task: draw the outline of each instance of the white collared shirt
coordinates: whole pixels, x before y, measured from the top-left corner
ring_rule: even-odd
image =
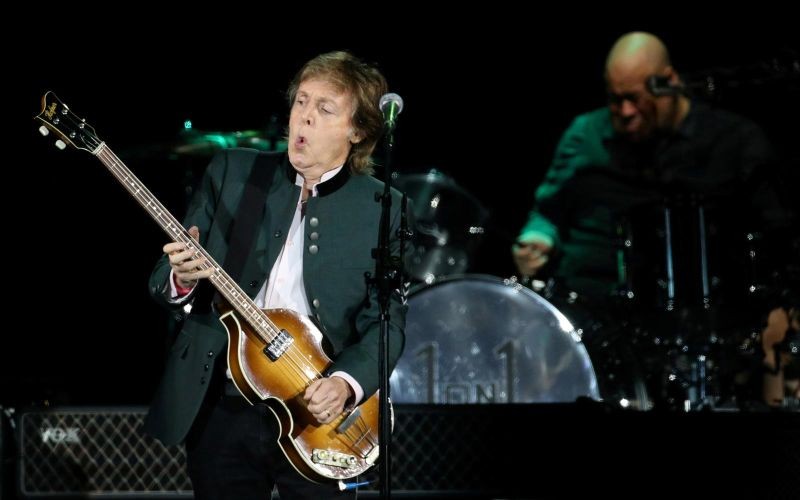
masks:
[[[255,297],[255,303],[261,309],[284,308],[292,310],[303,315],[309,316],[311,311],[303,281],[304,223],[302,215],[304,182],[303,177],[298,173],[295,180],[295,184],[301,187],[301,194],[296,204],[296,208],[286,241],[272,269],[268,280]],[[323,183],[336,175],[342,168],[341,166],[323,174],[319,183]],[[312,187],[310,196],[315,198],[318,194],[317,184]]]

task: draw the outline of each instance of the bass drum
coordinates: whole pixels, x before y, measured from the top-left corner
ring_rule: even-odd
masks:
[[[405,350],[390,379],[392,401],[399,403],[435,404],[468,403],[541,403],[572,402],[581,397],[600,399],[597,380],[587,351],[570,322],[550,303],[534,292],[517,284],[491,276],[478,275],[449,276],[431,285],[413,288],[408,301]]]

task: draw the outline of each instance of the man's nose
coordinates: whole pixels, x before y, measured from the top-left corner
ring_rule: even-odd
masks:
[[[633,116],[638,113],[638,109],[630,100],[626,99],[622,101],[620,109],[620,114],[625,117],[629,117]]]

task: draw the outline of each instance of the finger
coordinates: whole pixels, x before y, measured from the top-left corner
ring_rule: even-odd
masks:
[[[168,254],[170,263],[173,267],[177,267],[185,261],[190,258],[190,256],[185,249],[180,249]]]
[[[551,258],[546,255],[539,255],[533,262],[536,267],[539,268],[546,264],[550,259]]]
[[[330,384],[324,383],[315,391],[309,401],[309,408],[322,410],[335,408],[337,405],[341,405],[340,401],[335,390],[333,390]]]
[[[520,257],[526,256],[530,251],[530,246],[517,244],[514,244],[512,248],[514,255]]]
[[[332,405],[326,402],[321,402],[317,403],[309,403],[307,408],[309,412],[316,417],[320,418],[324,417],[324,413],[327,411],[331,411]]]
[[[162,248],[163,253],[170,255],[185,249],[185,245],[180,242],[170,242],[172,243],[165,244]]]
[[[321,388],[313,393],[308,401],[311,408],[312,404],[314,408],[320,407],[323,409],[330,407],[334,402],[333,398],[330,392]]]
[[[532,271],[536,271],[544,266],[548,262],[549,258],[545,255],[544,255],[529,261],[529,267]]]
[[[210,268],[201,270],[189,272],[174,272],[177,279],[184,284],[193,285],[199,280],[208,278],[213,273],[213,269]]]
[[[329,423],[335,420],[342,412],[334,409],[329,408],[319,412],[318,414],[314,414],[314,417],[321,423]]]
[[[189,280],[193,281],[197,281],[197,280],[209,278],[213,273],[213,267],[204,269],[192,272],[186,273],[189,278]]]
[[[182,242],[172,242],[165,244],[162,248],[163,253],[168,254],[172,254],[187,249],[186,245]],[[187,231],[192,238],[196,241],[199,241],[199,230],[197,226],[191,226]]]
[[[187,273],[206,269],[205,263],[205,259],[201,258],[197,259],[184,260],[176,265],[177,271]]]
[[[310,384],[306,390],[303,397],[307,402],[311,401],[313,396],[318,390],[322,381],[323,380],[316,380]]]

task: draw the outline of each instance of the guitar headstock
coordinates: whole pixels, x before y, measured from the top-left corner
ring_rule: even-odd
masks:
[[[83,119],[74,114],[52,91],[48,91],[42,98],[42,112],[35,117],[44,124],[38,129],[45,137],[51,131],[55,132],[62,140],[56,142],[56,146],[63,150],[68,144],[96,155],[102,142],[96,135],[94,129]]]

